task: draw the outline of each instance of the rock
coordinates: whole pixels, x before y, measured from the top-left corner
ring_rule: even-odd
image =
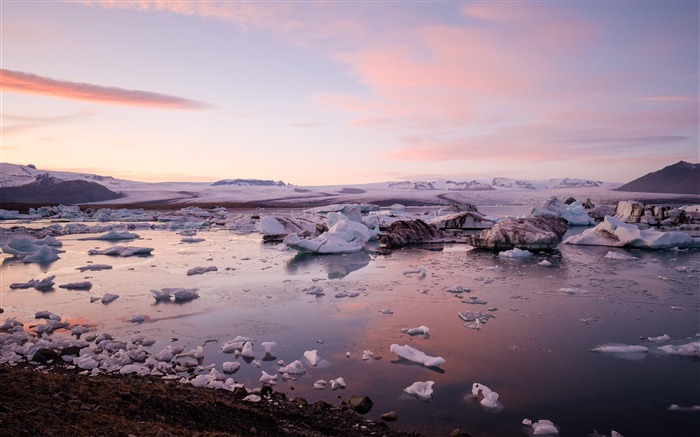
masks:
[[[367,396],[363,395],[355,395],[350,398],[349,402],[350,408],[359,413],[360,414],[365,414],[369,412],[373,407],[373,403],[371,399]]]
[[[331,404],[328,403],[322,400],[316,401],[313,405],[314,408],[322,410],[327,410],[331,408]]]
[[[396,412],[392,411],[385,413],[380,416],[380,419],[387,422],[393,422],[397,420],[398,420],[398,416]]]
[[[419,219],[415,220],[400,220],[392,223],[386,231],[377,235],[377,240],[382,247],[391,248],[395,248],[413,244],[419,244],[443,242],[457,242],[459,239],[446,233],[434,226],[430,225]]]
[[[615,210],[615,218],[624,222],[631,223],[638,223],[640,219],[644,214],[644,210],[645,204],[641,202],[630,200],[625,201],[619,201]]]
[[[452,431],[450,435],[452,437],[472,437],[466,432],[462,431],[458,428]]]
[[[526,250],[551,250],[557,246],[568,229],[568,222],[563,218],[545,215],[534,217],[505,219],[497,223],[492,229],[483,231],[478,235],[467,236],[467,243],[478,248],[497,250],[509,250],[515,248]]]
[[[48,361],[53,360],[60,357],[53,349],[42,348],[37,350],[33,357],[32,361],[39,363],[45,363]]]

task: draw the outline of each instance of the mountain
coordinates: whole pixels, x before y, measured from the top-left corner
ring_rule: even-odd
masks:
[[[269,180],[247,179],[225,179],[214,182],[210,185],[215,186],[275,186],[286,186],[285,182],[279,181]]]
[[[689,194],[700,195],[700,164],[693,164],[683,161],[677,163],[666,167],[662,169],[648,174],[632,181],[617,188],[616,191],[624,191],[654,193],[662,193]]]
[[[0,204],[9,203],[40,204],[65,204],[69,205],[117,199],[123,196],[98,183],[82,180],[62,180],[47,174],[37,176],[35,181],[24,185],[0,188]]]

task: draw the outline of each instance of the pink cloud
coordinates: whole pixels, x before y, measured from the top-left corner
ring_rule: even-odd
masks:
[[[200,102],[173,96],[152,92],[111,87],[53,79],[23,72],[0,69],[0,85],[5,92],[9,92],[40,95],[44,95],[57,98],[87,101],[109,104],[128,105],[133,106],[172,109],[201,109],[208,106]]]
[[[674,102],[685,102],[698,100],[698,96],[682,95],[672,95],[668,96],[650,96],[639,99],[643,101],[663,103]]]

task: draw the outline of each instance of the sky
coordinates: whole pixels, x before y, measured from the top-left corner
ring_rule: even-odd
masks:
[[[521,179],[580,178],[624,183],[681,160],[700,163],[700,1],[684,1],[312,1],[58,1],[0,1],[1,94],[0,162],[35,165],[40,169],[86,172],[140,181],[212,181],[229,178],[275,179],[299,185],[332,185],[402,180],[517,178]]]

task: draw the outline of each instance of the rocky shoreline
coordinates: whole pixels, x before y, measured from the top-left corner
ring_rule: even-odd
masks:
[[[271,392],[259,402],[248,402],[243,400],[247,393],[199,388],[158,378],[115,375],[82,376],[76,371],[59,366],[39,367],[26,364],[15,366],[0,366],[0,428],[4,437],[65,435],[80,436],[96,435],[109,436],[301,436],[307,437],[344,436],[353,437],[374,436],[419,437],[417,433],[392,430],[386,423],[367,420],[351,410],[347,401],[340,401],[339,405],[331,405],[322,401],[310,405],[303,398],[290,398],[282,392]]]

